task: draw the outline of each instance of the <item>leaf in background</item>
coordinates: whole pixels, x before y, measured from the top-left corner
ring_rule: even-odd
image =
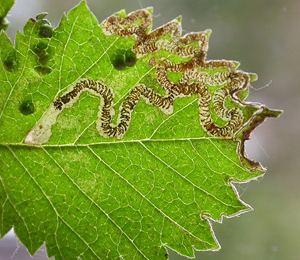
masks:
[[[0,11],[0,31],[6,29],[8,25],[8,22],[6,18],[7,14],[12,7],[14,3],[14,0],[1,0]]]
[[[223,217],[233,217],[252,208],[241,201],[232,183],[249,181],[262,175],[263,171],[261,165],[244,158],[244,143],[251,131],[267,117],[278,116],[279,112],[270,110],[262,105],[243,102],[248,93],[249,81],[256,76],[237,70],[238,62],[206,60],[207,43],[210,31],[180,37],[180,17],[151,33],[151,9],[143,9],[128,15],[122,11],[105,20],[100,26],[83,1],[63,17],[59,26],[54,30],[43,14],[29,20],[22,33],[17,34],[15,47],[3,31],[0,35],[0,154],[0,191],[1,215],[0,230],[3,237],[13,226],[17,235],[32,255],[45,241],[49,256],[53,256],[57,259],[115,259],[121,257],[125,259],[166,259],[168,246],[183,255],[193,257],[194,250],[214,250],[220,247],[212,230],[210,220],[221,221]],[[116,116],[111,118],[112,122],[105,124],[104,120],[110,120],[111,107],[113,103]],[[103,115],[106,103],[109,112]],[[143,86],[140,92],[135,92],[138,86]],[[123,112],[123,125],[119,124]],[[171,92],[178,87],[180,92]],[[114,95],[110,101],[108,93]],[[166,90],[168,84],[173,86]]]

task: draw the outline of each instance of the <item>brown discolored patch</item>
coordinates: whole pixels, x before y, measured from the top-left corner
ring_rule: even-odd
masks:
[[[121,106],[117,125],[113,125],[112,121],[113,111],[113,91],[102,82],[89,79],[80,80],[70,91],[54,101],[54,107],[58,110],[62,110],[66,104],[73,103],[78,96],[84,91],[88,91],[98,96],[103,100],[96,127],[102,136],[122,138],[128,129],[130,124],[132,113],[140,99],[144,99],[150,104],[159,108],[166,113],[172,112],[174,100],[178,98],[197,95],[199,99],[199,112],[200,124],[210,135],[223,138],[233,138],[244,123],[244,117],[242,112],[239,108],[229,109],[225,107],[225,100],[227,96],[238,99],[234,94],[249,87],[250,77],[248,73],[236,70],[237,63],[233,61],[206,61],[206,55],[208,50],[209,30],[181,35],[181,22],[178,18],[152,31],[152,14],[147,8],[130,13],[126,16],[114,15],[107,18],[101,25],[106,33],[122,36],[134,36],[136,41],[132,50],[116,52],[111,58],[113,66],[118,70],[123,70],[127,67],[134,66],[138,58],[157,51],[163,50],[187,59],[187,61],[175,63],[165,58],[157,60],[151,57],[149,64],[155,68],[158,82],[167,93],[164,95],[160,95],[144,84],[140,84],[134,87],[125,98]],[[223,126],[219,126],[213,121],[211,107],[215,110],[216,114],[228,122]],[[173,82],[168,78],[168,72],[179,72],[182,76],[179,81]],[[206,69],[226,67],[226,71],[214,73],[207,73]],[[213,92],[209,90],[210,86],[226,85],[219,91]]]

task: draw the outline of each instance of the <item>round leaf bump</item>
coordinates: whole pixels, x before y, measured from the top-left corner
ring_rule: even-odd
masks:
[[[33,100],[25,100],[20,104],[19,109],[19,110],[22,114],[26,116],[27,115],[33,114],[35,111],[35,107],[33,102],[31,101]]]

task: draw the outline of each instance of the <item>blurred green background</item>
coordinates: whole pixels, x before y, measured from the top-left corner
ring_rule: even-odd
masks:
[[[216,235],[222,247],[219,252],[196,252],[197,259],[210,260],[254,260],[300,260],[300,203],[299,176],[300,160],[300,126],[299,122],[300,102],[300,89],[298,77],[300,72],[300,0],[254,0],[250,1],[240,0],[162,0],[158,1],[136,0],[89,0],[88,4],[100,21],[109,15],[123,8],[130,11],[143,7],[154,6],[155,10],[155,18],[154,25],[158,26],[181,14],[183,18],[183,26],[184,32],[199,31],[209,28],[213,30],[208,57],[212,59],[219,58],[239,60],[243,70],[259,73],[259,79],[254,85],[248,100],[261,102],[272,108],[284,109],[284,113],[278,120],[271,119],[267,121],[254,132],[251,141],[247,142],[247,150],[249,157],[257,160],[267,167],[268,171],[264,178],[249,184],[238,186],[242,199],[254,207],[254,211],[233,219],[225,219],[223,224],[213,224]],[[13,38],[17,30],[21,30],[26,20],[40,12],[47,11],[51,22],[56,26],[64,12],[77,4],[79,0],[16,0],[16,4],[9,15],[10,24],[9,33]],[[31,259],[25,249],[11,232],[0,242],[0,259]],[[34,260],[47,258],[43,248],[34,256]],[[186,259],[171,252],[171,259]]]

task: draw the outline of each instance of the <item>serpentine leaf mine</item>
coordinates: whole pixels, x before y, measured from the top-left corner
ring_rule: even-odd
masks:
[[[182,34],[181,16],[157,28],[152,30],[153,8],[146,8],[127,13],[123,9],[99,23],[84,1],[65,15],[57,28],[53,28],[43,12],[27,22],[22,33],[17,33],[14,46],[3,29],[0,33],[0,232],[3,237],[12,227],[21,241],[33,255],[42,244],[46,245],[48,255],[61,259],[166,259],[170,248],[185,256],[195,257],[195,250],[218,250],[220,246],[212,230],[212,221],[222,222],[223,218],[236,216],[252,209],[239,196],[233,184],[247,182],[263,175],[264,167],[246,157],[244,144],[254,129],[268,117],[277,117],[281,111],[271,110],[261,104],[246,102],[251,82],[257,79],[256,74],[240,70],[238,62],[230,60],[210,60],[207,55],[211,30]]]
[[[239,62],[224,60],[207,60],[208,42],[211,31],[193,32],[182,36],[181,19],[178,18],[152,31],[152,9],[148,8],[132,12],[127,15],[118,13],[109,17],[101,23],[103,30],[107,36],[114,35],[122,37],[134,37],[135,43],[131,50],[118,53],[112,60],[113,66],[118,70],[122,70],[129,66],[134,66],[136,60],[151,55],[149,65],[155,70],[157,81],[166,94],[161,95],[145,84],[138,84],[132,88],[124,99],[120,107],[117,123],[113,125],[114,107],[114,89],[102,80],[87,79],[82,78],[61,95],[57,97],[40,120],[25,139],[25,143],[32,144],[46,144],[51,136],[51,128],[56,122],[57,118],[64,109],[72,107],[74,103],[78,101],[81,94],[85,91],[99,97],[100,101],[97,123],[97,131],[104,137],[115,137],[121,140],[129,129],[133,112],[140,99],[144,99],[147,104],[158,107],[164,113],[168,115],[173,113],[173,107],[175,99],[196,95],[198,100],[200,126],[210,135],[221,138],[232,139],[236,138],[238,133],[245,131],[254,118],[260,116],[256,114],[249,119],[244,117],[242,109],[246,105],[237,94],[249,89],[251,80],[256,80],[257,76],[237,69]],[[155,58],[155,52],[165,51],[184,59],[184,61],[175,63],[165,57]],[[169,72],[180,74],[180,78],[175,82],[168,77]],[[224,122],[221,126],[215,122],[213,118],[213,112]],[[45,58],[46,54],[41,48],[36,48],[41,59]],[[264,116],[277,116],[278,112],[274,111]],[[229,107],[225,104],[229,98],[234,105]],[[266,110],[262,105],[261,110]]]

